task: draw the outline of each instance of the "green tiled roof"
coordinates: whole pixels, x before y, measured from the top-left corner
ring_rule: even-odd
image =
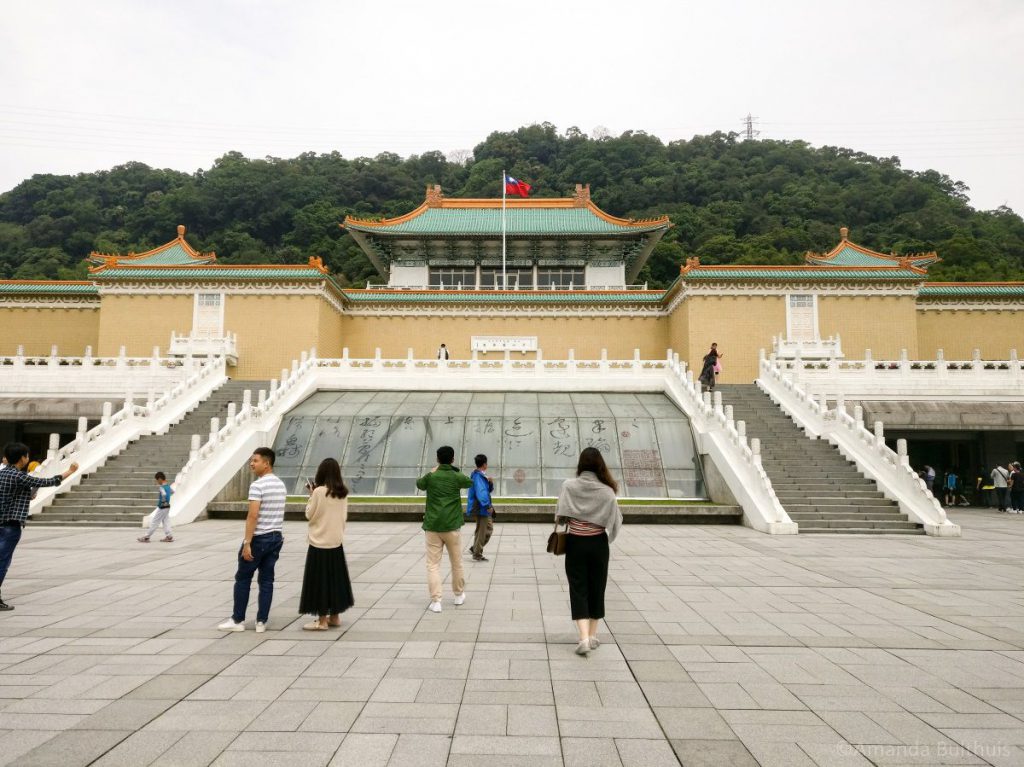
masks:
[[[587,208],[517,208],[506,210],[506,231],[509,236],[540,235],[564,236],[581,235],[638,234],[668,228],[667,222],[654,222],[641,226],[626,226],[606,221]],[[404,235],[500,235],[502,230],[501,208],[468,208],[444,207],[427,209],[419,215],[393,225],[367,226],[355,221],[346,222],[346,228],[371,234]]]
[[[145,257],[131,260],[131,264],[139,266],[195,265],[199,263],[203,263],[209,259],[201,260],[193,257],[182,246],[178,240],[165,249]]]
[[[969,296],[978,297],[1009,297],[1024,296],[1024,283],[1008,283],[1006,284],[974,285],[966,284],[923,285],[918,294],[922,297]]]
[[[897,268],[849,269],[834,269],[824,266],[820,268],[784,269],[761,268],[754,266],[744,269],[717,269],[713,267],[699,267],[683,274],[683,279],[687,281],[698,280],[805,280],[820,281],[904,279],[909,280],[921,280],[924,275],[909,270]]]
[[[262,268],[257,266],[237,268],[197,265],[190,269],[149,267],[111,267],[95,273],[93,277],[98,280],[121,279],[164,280],[186,279],[190,280],[215,279],[267,279],[278,280],[311,279],[322,280],[327,279],[328,275],[315,268],[306,266],[298,266],[286,268]]]
[[[666,291],[619,291],[597,292],[529,291],[506,293],[486,291],[460,292],[439,290],[431,291],[364,291],[350,290],[344,292],[345,297],[354,303],[445,303],[449,304],[470,303],[478,304],[493,303],[554,304],[609,303],[627,304],[646,303],[661,303]]]
[[[0,281],[0,294],[31,294],[35,295],[44,294],[77,295],[97,295],[98,291],[94,284],[84,284],[72,282],[51,281],[47,282],[32,282]]]
[[[880,266],[890,259],[881,259],[850,245],[846,243],[834,256],[827,258],[814,256],[810,257],[813,262],[837,266]],[[935,256],[927,255],[911,257],[911,263],[917,266],[929,264],[935,260]]]

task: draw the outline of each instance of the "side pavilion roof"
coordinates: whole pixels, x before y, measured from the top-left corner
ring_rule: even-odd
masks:
[[[98,272],[108,268],[124,265],[141,266],[192,266],[213,263],[216,259],[216,253],[202,253],[194,249],[185,239],[185,225],[178,225],[176,238],[158,247],[140,254],[130,253],[126,255],[93,252],[85,259],[95,265],[89,268],[89,272]]]
[[[874,267],[880,266],[905,267],[910,266],[925,269],[929,265],[941,260],[935,252],[898,256],[894,254],[882,254],[849,241],[848,237],[849,231],[847,227],[841,227],[840,232],[841,240],[832,250],[824,254],[809,252],[805,254],[806,263],[810,265]]]

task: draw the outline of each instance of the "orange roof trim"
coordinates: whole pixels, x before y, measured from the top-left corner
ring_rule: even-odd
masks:
[[[840,227],[840,242],[831,250],[825,254],[821,254],[810,251],[805,252],[805,259],[810,263],[819,263],[825,265],[845,249],[849,248],[867,257],[880,260],[889,264],[902,266],[908,262],[914,262],[927,260],[928,264],[938,262],[942,260],[935,251],[909,254],[901,256],[894,253],[884,254],[870,249],[855,243],[849,240],[849,227]]]
[[[203,263],[208,263],[216,260],[216,252],[203,253],[193,248],[185,238],[186,226],[178,224],[176,238],[162,245],[142,253],[114,254],[109,254],[92,251],[85,260],[99,264],[88,268],[90,272],[97,272],[109,267],[131,265],[132,262],[146,259],[157,255],[175,246],[179,246],[190,258]]]

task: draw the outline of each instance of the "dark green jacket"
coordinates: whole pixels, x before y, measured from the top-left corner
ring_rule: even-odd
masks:
[[[471,479],[448,464],[441,464],[436,471],[425,474],[416,481],[417,488],[426,491],[426,500],[424,518],[422,529],[434,532],[445,532],[460,529],[465,521],[461,501],[460,490],[468,488],[473,484]]]

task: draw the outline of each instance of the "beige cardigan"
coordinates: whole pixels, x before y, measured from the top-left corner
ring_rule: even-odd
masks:
[[[328,497],[326,487],[322,486],[313,490],[305,510],[305,516],[309,522],[308,531],[308,540],[310,545],[317,548],[331,549],[342,546],[347,518],[347,498],[338,498]]]

